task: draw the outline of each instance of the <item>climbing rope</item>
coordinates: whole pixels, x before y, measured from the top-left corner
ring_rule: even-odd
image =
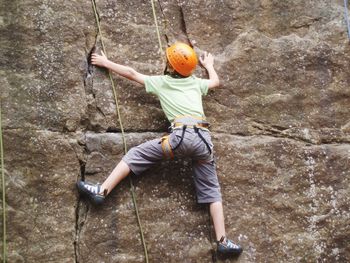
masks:
[[[6,210],[5,185],[4,163],[4,158],[3,141],[2,128],[1,109],[1,99],[0,102],[0,149],[1,167],[2,187],[2,212],[3,236],[3,262],[6,263],[6,248],[7,250],[6,241]]]
[[[163,48],[162,45],[160,34],[160,32],[157,20],[156,11],[154,3],[154,0],[151,0],[152,11],[153,13],[154,21],[156,28],[157,35],[159,46],[159,52],[161,57],[161,61],[164,62]]]
[[[143,232],[143,230],[140,218],[136,199],[135,188],[133,184],[131,176],[129,176],[130,188],[130,190],[137,220],[139,228],[141,240],[143,246],[145,258],[146,263],[149,263],[147,248]],[[122,138],[124,146],[124,153],[126,154],[128,150],[126,142],[126,139],[124,131],[122,119],[121,117],[119,104],[115,84],[110,71],[108,70],[109,79],[110,79],[114,96],[114,98],[116,105],[116,112],[122,135]],[[100,25],[100,22],[97,10],[96,4],[94,0],[91,0],[95,17],[96,22],[98,29],[98,33],[100,36],[100,40],[102,47],[103,52],[104,52],[107,57],[107,54],[106,49],[103,41],[103,37]]]
[[[350,24],[348,10],[348,0],[344,0],[344,6],[345,12],[344,12],[346,24],[347,24],[348,37],[350,41]]]

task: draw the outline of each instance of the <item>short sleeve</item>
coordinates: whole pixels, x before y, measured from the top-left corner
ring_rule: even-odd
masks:
[[[158,91],[163,84],[163,76],[147,76],[144,80],[146,92],[149,93],[153,94],[158,95]]]
[[[202,79],[198,78],[198,80],[200,84],[200,88],[202,95],[207,95],[209,87],[209,79]]]

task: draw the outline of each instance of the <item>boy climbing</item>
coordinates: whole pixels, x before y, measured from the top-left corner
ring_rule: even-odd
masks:
[[[166,49],[167,65],[166,74],[161,76],[150,76],[142,74],[130,67],[114,63],[103,54],[93,53],[91,59],[93,65],[104,67],[128,79],[139,83],[145,86],[147,92],[155,95],[159,98],[163,111],[171,124],[171,133],[167,136],[149,141],[131,149],[122,159],[107,178],[102,185],[89,183],[84,181],[78,181],[77,186],[80,193],[86,196],[95,204],[102,204],[105,198],[112,190],[120,182],[131,172],[138,175],[154,164],[162,160],[177,157],[188,157],[192,159],[196,192],[198,203],[209,203],[210,213],[213,221],[217,244],[217,253],[224,256],[236,256],[242,254],[242,248],[226,238],[222,200],[214,160],[213,147],[209,130],[209,123],[205,121],[205,117],[202,104],[202,95],[206,95],[209,89],[219,86],[219,79],[214,67],[214,59],[212,55],[206,52],[200,57],[200,61],[208,73],[209,79],[197,78],[191,75],[197,65],[198,61],[196,54],[192,48],[186,44],[177,42]]]

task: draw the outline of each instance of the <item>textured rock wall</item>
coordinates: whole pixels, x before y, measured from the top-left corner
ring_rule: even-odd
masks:
[[[350,181],[350,109],[350,48],[343,16],[342,1],[308,0],[304,1],[246,0],[167,1],[161,0],[155,3],[164,47],[176,39],[191,42],[199,53],[207,49],[216,56],[216,66],[222,85],[204,99],[206,115],[211,123],[216,153],[219,178],[222,187],[227,231],[230,237],[242,244],[245,250],[237,262],[346,262],[350,260],[350,212],[349,203]],[[92,207],[77,196],[75,182],[79,177],[102,182],[123,154],[123,146],[110,83],[105,71],[90,66],[87,59],[94,46],[100,47],[91,1],[58,1],[48,0],[18,1],[0,0],[1,50],[0,54],[1,104],[3,114],[8,230],[8,262],[145,262],[127,179],[119,185],[101,208]],[[160,164],[134,180],[140,213],[151,262],[213,262],[211,238],[212,234],[207,208],[196,204],[189,160],[179,160]],[[158,45],[150,1],[128,1],[96,0],[108,55],[112,60],[129,65],[146,74],[161,74],[164,68]],[[156,99],[146,93],[141,86],[115,76],[128,147],[161,135],[168,125]],[[205,70],[198,68],[195,75],[205,77]]]

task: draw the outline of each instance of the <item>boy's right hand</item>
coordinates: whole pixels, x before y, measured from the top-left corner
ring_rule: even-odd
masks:
[[[98,53],[93,53],[91,56],[91,63],[94,65],[102,67],[106,67],[108,60],[108,59],[105,54],[104,54],[102,50],[101,53],[103,55],[96,54]]]

